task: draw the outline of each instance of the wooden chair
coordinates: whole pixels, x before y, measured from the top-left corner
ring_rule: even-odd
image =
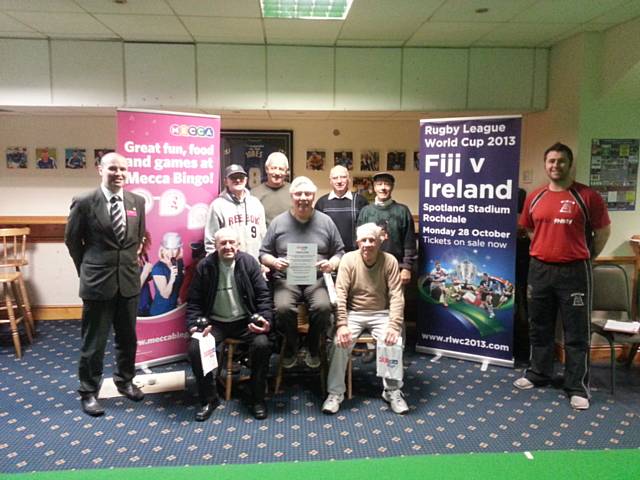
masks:
[[[369,333],[363,333],[356,339],[354,347],[351,354],[356,353],[365,354],[369,352],[368,344],[371,344],[375,346],[376,342],[375,338]],[[347,382],[347,399],[352,399],[353,387],[352,389],[353,369],[353,363],[352,356],[350,356],[347,366]]]
[[[19,279],[22,277],[20,272],[11,272],[7,273],[0,273],[0,285],[2,288],[2,296],[0,306],[0,311],[7,311],[7,318],[0,319],[0,324],[9,324],[10,329],[17,357],[21,359],[22,353],[21,344],[18,329],[19,323],[24,323],[25,332],[30,344],[32,341],[32,333],[30,324],[26,319],[26,312],[23,306],[26,302],[25,298],[22,298]],[[19,316],[16,314],[22,312]]]
[[[328,369],[328,365],[325,336],[321,336],[320,355],[321,364],[319,370],[321,390],[322,394],[326,395],[326,380]],[[297,331],[299,336],[304,336],[308,335],[309,330],[308,311],[306,305],[303,303],[298,306]],[[283,338],[278,361],[274,393],[281,393],[281,387],[284,369],[282,365],[282,361],[286,345],[286,339]]]
[[[20,307],[23,309],[25,321],[28,325],[31,332],[35,334],[35,323],[33,318],[25,284],[24,277],[20,269],[29,264],[26,255],[26,243],[30,230],[27,226],[22,228],[0,228],[0,275],[6,283],[8,281],[16,286],[19,291],[20,295],[13,295],[14,299],[20,298]],[[12,276],[11,273],[17,273],[16,277]]]
[[[237,339],[231,338],[226,338],[223,343],[223,351],[222,358],[226,360],[226,374],[224,379],[225,399],[227,401],[231,399],[233,380],[234,375],[232,373],[234,355],[236,351],[236,346],[241,345],[243,342]],[[249,380],[250,376],[242,375],[239,371],[237,381],[244,381]],[[218,376],[218,380],[222,382],[223,379],[219,372]]]

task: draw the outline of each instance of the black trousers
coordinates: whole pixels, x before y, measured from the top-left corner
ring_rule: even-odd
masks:
[[[79,364],[79,376],[80,384],[79,393],[83,396],[97,393],[102,381],[104,354],[111,327],[113,325],[115,342],[114,342],[116,361],[113,376],[114,382],[118,385],[124,385],[130,382],[135,375],[135,359],[137,344],[137,340],[135,328],[138,302],[138,296],[130,297],[123,297],[118,294],[113,298],[105,301],[83,300],[81,335],[82,341]]]
[[[269,359],[272,351],[272,344],[267,334],[256,334],[248,330],[249,319],[242,319],[234,322],[210,322],[213,327],[211,333],[215,339],[218,356],[218,363],[220,364],[224,338],[233,338],[241,341],[249,345],[249,349],[251,364],[251,393],[253,402],[260,402],[264,401],[269,363]],[[190,339],[188,354],[196,381],[200,400],[204,404],[213,400],[218,397],[215,385],[217,369],[204,376],[200,356],[200,348],[198,339]]]
[[[564,388],[568,395],[578,395],[590,399],[589,378],[589,349],[591,333],[590,329],[592,294],[592,273],[590,260],[561,264],[550,264],[531,258],[528,279],[528,308],[530,328],[530,365],[524,376],[537,385],[549,384],[553,373],[553,367],[556,319],[559,313],[563,324],[565,356]]]
[[[298,350],[298,335],[297,326],[298,312],[297,305],[303,301],[307,304],[309,313],[309,330],[307,340],[307,346],[312,356],[319,356],[320,348],[320,342],[325,340],[331,321],[332,308],[322,276],[314,285],[287,285],[286,279],[274,279],[274,301],[276,313],[278,331],[286,338],[286,347],[285,356],[290,357],[295,355]]]

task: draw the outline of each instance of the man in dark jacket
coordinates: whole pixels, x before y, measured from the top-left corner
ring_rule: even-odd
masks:
[[[226,227],[216,231],[214,238],[216,251],[205,258],[198,265],[190,287],[187,303],[187,326],[191,334],[201,330],[203,336],[213,335],[218,351],[225,338],[234,338],[249,344],[251,361],[251,412],[256,419],[267,418],[267,409],[264,397],[268,367],[272,346],[269,334],[272,330],[272,300],[259,264],[251,255],[238,251],[238,237],[233,229]],[[189,356],[197,384],[202,407],[195,415],[196,421],[206,421],[220,403],[215,386],[215,370],[204,375],[200,355],[200,340],[191,338],[189,348]]]

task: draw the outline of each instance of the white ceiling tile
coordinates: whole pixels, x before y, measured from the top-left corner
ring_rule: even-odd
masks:
[[[177,18],[172,16],[152,15],[124,15],[98,14],[94,15],[97,19],[119,35],[125,40],[140,41],[194,41]]]
[[[30,32],[35,33],[35,31],[27,26],[16,19],[0,12],[0,32]]]
[[[485,0],[481,1],[475,0],[447,0],[435,13],[430,20],[436,22],[504,22],[509,20],[519,13],[528,8],[540,0]],[[477,8],[486,8],[489,10],[485,13],[476,13]]]
[[[274,44],[284,43],[302,45],[333,45],[342,25],[342,22],[333,20],[300,20],[278,19],[265,19],[264,23],[266,34],[267,43]]]
[[[532,47],[540,45],[562,34],[570,28],[578,25],[573,24],[563,23],[533,24],[525,23],[508,23],[501,24],[474,43],[475,46],[501,46]]]
[[[199,16],[205,16],[251,18],[261,18],[260,0],[166,0],[178,15]]]
[[[113,1],[99,0],[75,0],[75,2],[86,10],[91,13],[122,14],[144,14],[167,15],[173,15],[173,12],[165,0],[132,0],[125,3],[117,3]]]
[[[528,22],[537,23],[565,21],[570,18],[572,23],[583,23],[588,21],[605,13],[608,9],[617,7],[627,0],[599,0],[595,1],[577,0],[540,0],[527,10],[522,12],[512,19],[516,22]]]
[[[627,0],[626,2],[609,10],[603,14],[596,17],[591,20],[592,23],[619,24],[640,16],[640,1],[636,0]]]
[[[187,29],[193,36],[196,41],[205,42],[252,43],[257,44],[264,44],[264,36],[261,21],[257,19],[206,17],[184,16],[182,19]]]
[[[21,11],[44,12],[83,12],[83,10],[75,3],[71,0],[0,0],[0,9],[3,10]]]
[[[460,23],[438,22],[430,22],[423,25],[407,42],[406,46],[438,46],[461,47],[469,46],[499,26],[499,23],[474,23],[464,22]]]
[[[404,40],[423,23],[427,20],[441,2],[441,0],[411,0],[400,2],[393,0],[355,0],[344,23],[339,40],[368,40],[373,39],[396,40]]]
[[[111,32],[90,15],[86,13],[58,13],[30,12],[12,12],[10,15],[40,32],[48,35],[79,36],[97,37],[114,36]]]

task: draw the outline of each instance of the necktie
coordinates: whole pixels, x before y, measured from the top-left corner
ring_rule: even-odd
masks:
[[[111,205],[110,212],[112,224],[116,237],[121,245],[123,244],[125,239],[125,224],[124,219],[121,208],[118,203],[120,200],[120,196],[115,195],[110,198]]]

